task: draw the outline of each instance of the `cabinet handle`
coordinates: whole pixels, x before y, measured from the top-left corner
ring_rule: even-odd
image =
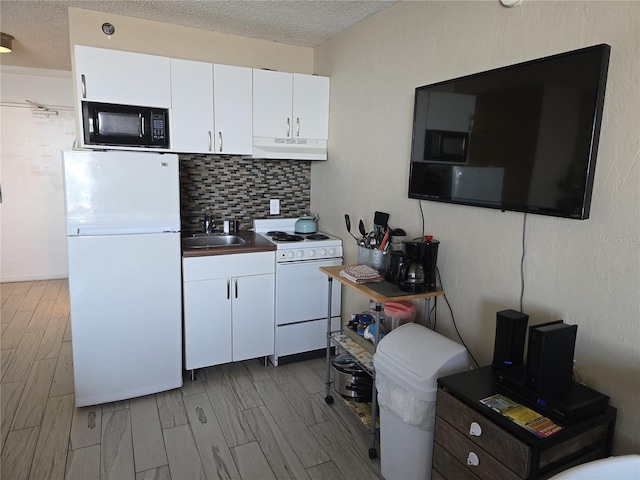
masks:
[[[481,427],[478,423],[474,422],[473,421],[470,425],[469,432],[470,435],[480,437],[482,433],[482,431]]]
[[[473,452],[469,452],[467,460],[467,465],[476,467],[479,466],[479,459],[477,455]]]
[[[230,299],[230,284],[231,280],[228,279],[227,282],[227,299]]]
[[[212,151],[212,131],[208,131],[208,150],[211,151]]]
[[[291,127],[290,123],[290,119],[291,118],[287,117],[287,121],[286,123],[287,127],[286,132],[286,136],[287,138],[290,137],[290,131],[291,133],[290,127]]]
[[[220,130],[219,135],[219,151],[222,152],[223,148],[222,133]]]
[[[300,131],[300,121],[298,116],[296,119],[296,136],[299,137]]]
[[[236,279],[234,280],[235,288],[235,297],[237,300],[238,296],[238,280]]]
[[[86,79],[84,74],[81,74],[81,84],[82,98],[86,98]]]

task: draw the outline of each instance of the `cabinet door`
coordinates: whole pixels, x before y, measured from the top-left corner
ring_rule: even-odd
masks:
[[[184,282],[183,293],[185,357],[185,369],[190,370],[218,364],[227,363],[232,360],[231,300],[229,299],[231,290],[231,281],[226,279],[217,279],[188,282]]]
[[[233,360],[238,361],[274,354],[274,274],[261,275],[242,277],[234,279],[233,294]]]
[[[75,62],[76,82],[78,99],[98,102],[166,108],[171,108],[171,93],[170,62],[168,57],[82,46],[75,46]]]
[[[253,69],[253,135],[257,137],[278,138],[290,138],[292,133],[292,107],[293,75],[289,73]]]
[[[330,81],[328,77],[300,74],[293,74],[293,136],[303,138],[328,140],[329,92]]]
[[[213,69],[213,103],[215,120],[214,149],[217,153],[252,154],[252,69],[248,68],[214,64]]]
[[[212,151],[214,121],[213,106],[213,76],[212,63],[191,61],[171,58],[171,86],[172,104],[170,134],[172,150],[178,152],[186,152],[207,153]]]

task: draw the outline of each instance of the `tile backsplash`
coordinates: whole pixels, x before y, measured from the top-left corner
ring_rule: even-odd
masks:
[[[216,229],[221,229],[223,220],[239,220],[241,229],[251,228],[254,219],[261,218],[297,217],[310,210],[311,161],[252,159],[238,156],[195,154],[180,154],[180,192],[182,232],[188,234],[202,231],[203,208],[210,206]],[[280,215],[270,215],[270,199],[280,199]]]

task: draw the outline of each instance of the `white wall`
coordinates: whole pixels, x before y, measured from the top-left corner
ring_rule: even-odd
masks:
[[[68,273],[67,266],[61,150],[71,148],[75,137],[74,115],[72,109],[72,84],[70,72],[3,67],[0,74],[0,179],[2,187],[2,203],[0,207],[0,282],[19,281],[67,277]],[[26,103],[26,99],[57,108],[59,115],[46,117],[32,113],[33,108]]]
[[[530,314],[530,325],[560,319],[579,326],[575,358],[584,382],[611,396],[611,404],[618,408],[614,453],[640,452],[640,327],[640,174],[638,161],[640,149],[640,2],[563,2],[526,0],[516,7],[507,9],[498,2],[400,2],[364,21],[314,49],[314,72],[331,76],[329,161],[312,165],[312,210],[321,213],[321,228],[344,238],[346,263],[357,262],[356,244],[344,228],[344,213],[349,213],[354,224],[362,217],[370,229],[375,209],[391,213],[390,226],[406,228],[411,238],[421,235],[421,215],[418,201],[407,199],[414,89],[422,85],[600,43],[608,43],[612,49],[590,220],[580,221],[532,215],[527,216],[524,311]],[[524,214],[423,201],[426,231],[441,241],[438,263],[458,327],[471,352],[481,365],[488,365],[492,358],[496,312],[508,308],[519,309],[521,244]],[[458,339],[444,301],[438,301],[438,331]],[[362,299],[346,291],[343,315],[363,308]]]

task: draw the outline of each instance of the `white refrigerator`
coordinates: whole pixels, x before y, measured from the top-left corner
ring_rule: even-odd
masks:
[[[178,159],[174,154],[114,151],[64,151],[63,161],[69,276],[70,307],[76,407],[127,399],[180,387],[182,383],[181,256]]]

